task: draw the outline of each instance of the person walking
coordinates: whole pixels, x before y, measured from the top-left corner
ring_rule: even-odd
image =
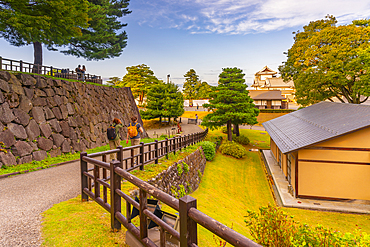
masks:
[[[116,149],[119,145],[120,147],[120,136],[119,129],[123,127],[121,120],[117,118],[114,118],[113,122],[107,130],[107,135],[109,142],[109,146],[111,150],[114,149]],[[110,160],[115,160],[115,154],[113,153],[111,154],[110,155]]]
[[[126,143],[128,143],[129,139],[131,140],[131,146],[135,146],[140,144],[140,138],[141,140],[140,132],[141,134],[143,133],[143,129],[141,125],[137,122],[138,120],[137,116],[133,116],[132,118],[131,116],[131,121],[132,121],[127,128],[127,139]],[[134,156],[136,156],[138,152],[138,148],[135,148],[134,151]],[[134,159],[134,164],[136,164],[136,159]]]

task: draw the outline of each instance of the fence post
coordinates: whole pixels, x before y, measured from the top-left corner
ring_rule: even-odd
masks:
[[[158,164],[158,140],[155,140],[155,164]]]
[[[117,147],[119,150],[117,154],[117,160],[120,161],[121,166],[120,164],[121,169],[123,166],[123,147],[120,145]]]
[[[0,69],[2,69],[2,61],[3,59],[0,55]]]
[[[194,139],[194,135],[196,134],[192,133],[192,144],[193,146],[195,144]]]
[[[139,194],[140,200],[139,198],[140,204],[140,208],[139,212],[140,220],[140,239],[143,239],[147,237],[148,236],[147,227],[147,220],[145,215],[143,212],[147,207],[147,196],[146,191],[145,191],[142,189],[140,189],[140,196]]]
[[[88,181],[87,177],[82,173],[87,172],[87,162],[82,160],[83,157],[88,155],[87,154],[86,152],[81,152],[80,154],[80,158],[81,176],[81,197],[82,201],[88,201],[88,194],[87,196],[84,192],[84,188],[87,188],[88,186]]]
[[[20,72],[23,72],[23,62],[24,61],[20,60]]]
[[[197,238],[197,223],[188,216],[188,212],[190,208],[197,208],[197,203],[196,199],[188,195],[185,196],[179,199],[179,204],[180,226],[180,247],[185,247],[192,246],[192,243],[198,245]]]
[[[139,143],[141,144],[140,149],[140,161],[141,167],[140,165],[140,170],[144,170],[144,142]]]
[[[110,187],[111,195],[111,213],[110,211],[111,217],[111,229],[113,230],[117,230],[121,229],[121,224],[116,218],[114,213],[121,212],[121,199],[119,195],[116,192],[117,188],[119,191],[121,188],[121,177],[115,173],[115,169],[116,167],[120,167],[121,163],[118,161],[111,161],[110,166],[110,183],[111,189]]]
[[[168,159],[168,150],[169,152],[168,147],[168,138],[164,139],[166,140],[166,145],[165,149],[166,155],[166,159]]]

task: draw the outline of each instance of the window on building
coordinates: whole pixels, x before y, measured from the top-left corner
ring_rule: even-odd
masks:
[[[291,183],[291,164],[296,161],[295,160],[295,159],[293,155],[289,154],[288,153],[287,160],[287,179],[290,185]]]
[[[281,169],[282,166],[282,154],[280,150],[278,150],[278,164]]]

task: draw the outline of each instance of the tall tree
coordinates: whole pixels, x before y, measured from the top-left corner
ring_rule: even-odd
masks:
[[[253,124],[257,123],[256,117],[259,113],[258,109],[254,107],[253,100],[249,97],[249,93],[246,89],[247,87],[242,70],[235,67],[236,68],[223,68],[222,72],[219,76],[218,86],[213,88],[213,90],[210,94],[209,104],[204,104],[204,107],[209,108],[213,111],[203,118],[202,125],[212,128],[211,129],[227,125],[228,140],[232,142],[232,124],[238,125],[243,124]]]
[[[196,97],[196,99],[208,99],[209,97],[210,92],[212,92],[212,88],[208,83],[204,81],[205,82],[202,82],[198,89],[198,93]]]
[[[119,84],[120,82],[121,84],[121,81],[119,77],[110,77],[108,81],[106,82],[109,84],[115,86]]]
[[[152,86],[159,83],[160,81],[154,76],[154,72],[147,65],[143,64],[135,66],[127,67],[126,66],[127,74],[123,77],[122,81],[117,83],[116,85],[119,86],[130,87],[134,97],[139,99],[139,104],[143,104],[144,97],[145,97],[149,90]]]
[[[196,73],[194,69],[190,69],[184,76],[185,77],[185,81],[183,87],[183,92],[185,99],[187,99],[191,100],[196,99],[198,94],[199,88],[201,85],[201,80],[200,82],[199,77]]]
[[[174,118],[181,116],[184,112],[183,101],[183,94],[179,91],[178,86],[172,83],[158,83],[160,84],[153,85],[147,95],[146,110],[144,111],[140,111],[140,115],[141,115],[143,119],[151,119],[160,118],[160,122],[162,119],[162,117]]]
[[[89,60],[93,59],[97,60],[119,56],[122,50],[126,45],[127,36],[125,32],[117,33],[125,24],[121,24],[117,19],[129,13],[127,8],[129,0],[114,0],[110,1],[104,0],[40,0],[36,1],[22,0],[0,0],[0,36],[6,40],[12,45],[21,46],[33,44],[34,50],[34,64],[42,65],[42,43],[46,46],[48,50],[56,51],[58,47],[67,47],[67,50],[61,50],[62,53],[79,57],[83,57]]]
[[[358,104],[363,103],[370,94],[369,81],[365,78],[369,70],[364,68],[364,60],[358,55],[364,50],[370,47],[370,31],[363,22],[359,22],[349,25],[336,26],[337,20],[332,16],[327,16],[326,19],[311,22],[306,26],[304,26],[304,31],[295,33],[293,46],[289,49],[287,55],[288,59],[278,68],[284,80],[293,80],[295,84],[296,90],[295,96],[299,104],[305,106],[325,100],[331,101],[335,98],[342,102],[354,103]],[[363,100],[361,100],[361,95],[368,96]]]

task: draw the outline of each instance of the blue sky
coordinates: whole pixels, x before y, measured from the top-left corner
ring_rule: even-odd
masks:
[[[167,74],[171,74],[171,81],[181,85],[184,81],[183,75],[191,68],[195,70],[202,81],[206,81],[212,85],[216,85],[222,68],[229,67],[237,67],[243,69],[248,84],[252,84],[254,74],[266,65],[275,70],[285,61],[286,57],[283,53],[293,45],[293,31],[302,30],[303,26],[314,20],[322,19],[328,14],[336,16],[340,24],[346,24],[355,19],[370,18],[370,0],[309,0],[160,0],[131,0],[129,8],[132,12],[121,20],[129,25],[123,29],[128,33],[128,44],[119,57],[102,61],[86,61],[85,59],[66,56],[58,52],[51,52],[44,48],[43,53],[44,65],[51,65],[55,67],[73,69],[79,64],[85,64],[88,73],[100,75],[104,78],[115,76],[122,77],[126,72],[126,67],[141,64],[147,64],[159,79],[165,80]],[[17,47],[9,45],[4,39],[0,39],[0,56],[7,58],[29,62],[33,62],[33,46]]]

